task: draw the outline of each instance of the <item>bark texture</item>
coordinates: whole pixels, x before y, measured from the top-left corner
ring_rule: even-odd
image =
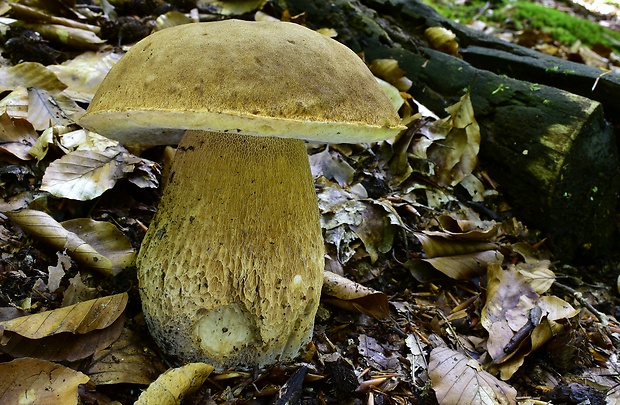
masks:
[[[471,87],[471,98],[482,135],[481,164],[500,184],[502,190],[514,207],[516,215],[532,227],[544,231],[556,253],[566,259],[604,253],[612,247],[615,233],[614,218],[619,188],[618,153],[613,129],[604,118],[613,118],[619,108],[613,97],[620,93],[620,76],[613,74],[602,75],[601,70],[561,60],[492,38],[443,18],[430,7],[415,0],[334,1],[316,0],[310,1],[288,0],[286,4],[292,15],[306,11],[306,21],[311,28],[330,27],[337,29],[339,40],[358,52],[363,52],[367,62],[380,58],[395,58],[414,84],[410,92],[420,102],[441,116],[445,107],[459,100],[465,89]],[[429,26],[443,26],[456,32],[463,60],[429,49],[422,33]]]

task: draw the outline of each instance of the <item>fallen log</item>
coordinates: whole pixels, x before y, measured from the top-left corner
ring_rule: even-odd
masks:
[[[599,78],[597,94],[603,104],[591,99],[556,88],[555,75],[534,76],[534,71],[544,71],[544,66],[572,66],[556,58],[542,57],[524,48],[504,43],[501,50],[480,44],[497,44],[497,40],[485,37],[440,16],[429,7],[412,0],[381,0],[363,2],[339,0],[287,0],[287,4],[292,14],[305,12],[307,24],[312,28],[329,27],[336,29],[339,40],[356,51],[363,52],[367,61],[382,58],[395,58],[414,84],[410,92],[416,99],[439,115],[444,115],[443,109],[458,100],[466,89],[471,87],[471,98],[482,135],[480,163],[496,179],[516,211],[516,216],[530,226],[541,230],[549,236],[550,245],[559,258],[568,259],[604,254],[613,246],[615,212],[620,184],[618,153],[612,128],[605,120],[604,113],[611,93],[619,94],[615,83],[620,83],[617,75],[609,74]],[[427,27],[438,25],[452,28],[459,40],[469,45],[463,52],[464,60],[429,49],[422,34]],[[510,62],[505,72],[498,67],[500,60],[508,60],[507,53],[515,56],[523,65],[515,75],[522,79],[528,74],[527,67],[538,61],[529,73],[541,83],[548,79],[549,85],[533,83],[511,77]],[[578,66],[582,77],[595,77],[591,68]],[[473,56],[476,64],[467,61],[467,48]],[[485,63],[481,62],[483,54],[490,55]],[[570,84],[577,88],[584,87],[575,81]]]

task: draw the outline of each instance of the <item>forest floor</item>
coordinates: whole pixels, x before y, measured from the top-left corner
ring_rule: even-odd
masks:
[[[307,145],[316,188],[325,243],[327,276],[312,343],[301,359],[264,370],[213,372],[210,368],[184,369],[186,377],[174,376],[148,388],[156,403],[214,404],[518,404],[620,404],[620,299],[617,281],[620,265],[617,254],[570,263],[548,251],[544,235],[514,217],[494,181],[476,166],[480,137],[469,99],[466,94],[443,121],[420,113],[402,86],[406,81],[402,74],[386,85],[409,128],[394,141],[360,145]],[[76,125],[106,73],[130,46],[153,30],[201,19],[216,20],[247,5],[243,18],[303,20],[303,16],[291,16],[277,6],[259,1],[209,4],[199,11],[190,6],[118,1],[99,5],[73,4],[43,2],[32,5],[5,3],[0,4],[4,41],[0,70],[2,133],[0,137],[0,385],[0,404],[37,398],[32,403],[132,404],[169,366],[148,333],[140,303],[134,259],[160,200],[160,184],[171,164],[173,148],[129,149]],[[433,2],[437,10],[477,29],[550,54],[612,70],[620,69],[620,39],[603,31],[604,44],[549,31],[550,20],[522,3]],[[616,30],[619,25],[617,3],[600,1],[546,2],[541,4]],[[558,23],[578,37],[573,20],[561,17]]]

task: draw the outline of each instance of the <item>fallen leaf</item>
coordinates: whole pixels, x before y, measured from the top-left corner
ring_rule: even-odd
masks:
[[[355,282],[331,272],[325,270],[324,275],[323,291],[324,296],[321,301],[343,308],[347,310],[360,312],[378,319],[385,319],[389,314],[388,298],[385,294],[361,285]]]
[[[514,388],[485,371],[477,361],[466,356],[445,346],[440,346],[431,351],[429,363],[429,376],[439,404],[450,405],[454,404],[465,405],[517,405],[516,392]]]
[[[67,221],[61,224],[49,215],[41,211],[26,209],[18,211],[9,212],[5,214],[23,230],[31,236],[53,247],[58,250],[62,250],[77,261],[106,275],[116,275],[124,268],[131,266],[135,260],[135,252],[128,238],[111,223],[84,218]]]
[[[12,90],[21,85],[27,88],[35,88],[52,92],[62,92],[67,86],[59,80],[55,74],[49,69],[39,63],[31,62],[23,62],[11,67],[4,67],[0,68],[0,91]]]
[[[211,365],[203,363],[190,363],[178,368],[170,369],[163,374],[146,389],[140,396],[134,405],[180,405],[185,396],[197,390],[204,382],[215,368]]]
[[[0,403],[7,404],[61,404],[65,405],[78,404],[78,385],[88,383],[89,378],[82,373],[63,366],[42,360],[30,358],[23,358],[0,364]]]
[[[11,119],[5,111],[0,117],[0,150],[9,153],[22,160],[29,160],[33,159],[29,152],[31,148],[37,141],[37,134],[33,127],[25,120],[17,119]]]
[[[109,147],[102,151],[80,150],[72,152],[53,162],[48,166],[42,181],[41,190],[47,191],[57,197],[84,201],[96,198],[115,185],[117,181],[133,170],[132,157],[121,147]]]
[[[50,361],[67,361],[72,362],[84,359],[92,355],[98,350],[105,348],[109,346],[118,339],[122,331],[125,321],[123,316],[119,316],[110,326],[102,329],[98,329],[82,334],[76,334],[68,332],[56,333],[36,339],[30,339],[8,331],[4,330],[3,343],[0,347],[0,351],[13,357],[28,357],[37,358]]]
[[[112,50],[103,52],[86,52],[74,58],[59,65],[52,65],[47,68],[55,73],[58,79],[68,87],[63,92],[76,102],[90,103],[97,89],[104,78],[112,67],[125,54]]]
[[[157,354],[149,350],[145,344],[145,340],[130,329],[124,328],[119,338],[108,347],[99,348],[93,355],[91,363],[84,371],[96,385],[123,384],[138,384],[147,385],[154,381],[166,369]]]
[[[127,303],[128,297],[127,293],[122,293],[56,309],[14,319],[8,321],[0,322],[0,329],[18,334],[29,339],[37,339],[65,332],[83,334],[96,330],[106,328],[116,321],[123,312]]]

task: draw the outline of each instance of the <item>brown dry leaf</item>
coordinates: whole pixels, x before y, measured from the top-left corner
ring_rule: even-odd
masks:
[[[47,287],[49,292],[52,293],[56,291],[60,286],[61,281],[65,274],[66,270],[71,269],[71,258],[63,252],[57,251],[58,263],[54,266],[48,266],[48,280]]]
[[[20,119],[12,120],[6,112],[0,115],[0,150],[9,153],[18,158],[24,160],[29,160],[33,157],[28,153],[37,140],[37,134],[33,127],[26,121]]]
[[[315,177],[322,175],[331,180],[335,180],[340,186],[351,185],[355,171],[347,162],[343,160],[340,154],[330,152],[329,147],[326,147],[324,151],[311,155],[309,158],[312,174]]]
[[[22,85],[18,86],[0,101],[0,110],[3,114],[6,113],[10,118],[17,119],[26,120],[28,115],[28,89]]]
[[[98,37],[95,33],[88,29],[76,28],[55,24],[40,24],[19,22],[19,26],[39,32],[42,37],[52,42],[59,43],[80,50],[91,50],[96,51],[106,42]]]
[[[86,52],[73,59],[58,65],[49,66],[48,69],[55,73],[58,79],[68,87],[63,92],[72,99],[79,102],[88,103],[91,101],[96,91],[103,79],[111,68],[124,54],[112,51],[98,52]]]
[[[0,403],[7,404],[58,404],[69,405],[78,403],[78,386],[89,381],[88,377],[80,372],[46,361],[30,358],[23,358],[0,364]]]
[[[68,332],[64,332],[36,339],[29,339],[12,332],[4,331],[3,339],[3,343],[0,347],[0,351],[13,357],[28,357],[37,358],[50,361],[75,361],[87,358],[97,351],[109,346],[118,339],[122,331],[124,324],[124,317],[122,315],[108,327],[91,331],[83,334],[76,334]]]
[[[31,236],[59,250],[64,250],[77,261],[108,276],[117,274],[123,269],[132,265],[135,260],[135,253],[128,238],[111,223],[84,218],[67,221],[61,224],[44,212],[30,209],[25,209],[19,211],[7,212],[6,215],[23,230]]]
[[[434,174],[431,178],[442,187],[453,187],[466,177],[472,173],[477,164],[480,141],[480,129],[475,119],[469,91],[457,103],[445,109],[450,115],[443,119],[439,120],[428,126],[422,128],[422,132],[428,140],[434,141],[428,146],[428,142],[422,145],[426,147],[425,156],[434,163]],[[419,154],[424,152],[418,150]]]
[[[346,278],[325,270],[324,275],[324,280],[322,293],[325,294],[321,301],[337,306],[346,310],[360,312],[378,319],[385,319],[389,314],[388,298],[385,294],[359,284]]]
[[[489,333],[489,338],[487,344],[487,349],[494,363],[498,364],[507,359],[512,353],[506,353],[504,350],[516,333],[530,322],[530,311],[536,306],[539,296],[520,274],[515,266],[511,266],[507,269],[503,269],[500,264],[489,265],[487,276],[487,299],[481,314],[481,322],[483,326]]]
[[[483,370],[481,365],[477,361],[447,347],[443,346],[432,350],[429,363],[429,376],[439,404],[454,405],[452,404],[467,405],[516,405],[516,390],[509,385],[499,380],[489,373]]]
[[[30,339],[38,339],[65,332],[76,334],[85,334],[92,331],[107,328],[115,322],[122,314],[126,306],[128,298],[126,292],[108,297],[104,297],[73,305],[22,317],[0,323],[0,330],[9,331]]]
[[[237,16],[252,12],[253,11],[262,9],[267,0],[238,0],[234,1],[218,0],[198,0],[198,6],[207,6],[210,10],[214,10],[215,13],[228,16]]]
[[[96,221],[89,218],[79,218],[62,222],[62,227],[75,234],[82,240],[95,250],[98,254],[104,257],[111,262],[112,266],[110,270],[114,276],[123,269],[132,266],[135,261],[136,253],[131,244],[129,238],[122,233],[118,228],[111,223],[103,221]],[[75,251],[81,248],[77,249],[68,251]]]
[[[41,190],[47,191],[57,197],[84,201],[96,198],[115,185],[117,181],[134,170],[134,165],[139,159],[131,155],[119,145],[115,147],[109,147],[101,151],[87,150],[79,150],[72,152],[53,162],[48,166],[42,181]]]
[[[121,384],[137,384],[148,385],[164,372],[166,368],[155,353],[151,352],[144,344],[145,340],[129,329],[124,328],[119,338],[109,346],[97,350],[94,354],[91,363],[84,371],[96,385]]]
[[[59,80],[53,72],[40,63],[30,62],[23,62],[19,64],[11,67],[4,67],[0,68],[0,91],[12,90],[21,85],[27,88],[35,88],[54,93],[62,92],[67,86]]]
[[[211,365],[203,363],[190,363],[186,365],[178,368],[170,369],[163,374],[146,389],[140,396],[134,405],[180,405],[185,396],[197,390],[204,382],[215,368]]]
[[[424,252],[428,258],[422,260],[441,272],[450,277],[456,279],[468,279],[485,273],[488,265],[493,264],[501,263],[503,259],[502,255],[497,249],[498,245],[488,242],[467,240],[468,236],[465,236],[463,240],[456,239],[451,235],[444,233],[437,233],[425,232],[423,233],[414,233],[422,245]]]
[[[424,34],[432,48],[441,52],[460,58],[462,58],[458,51],[458,44],[456,40],[456,35],[450,30],[443,27],[430,27],[425,30]]]
[[[52,95],[44,90],[33,88],[29,90],[28,119],[35,129],[42,131],[52,126],[65,126],[73,124],[84,114],[85,110],[78,106],[75,101],[62,94]]]

